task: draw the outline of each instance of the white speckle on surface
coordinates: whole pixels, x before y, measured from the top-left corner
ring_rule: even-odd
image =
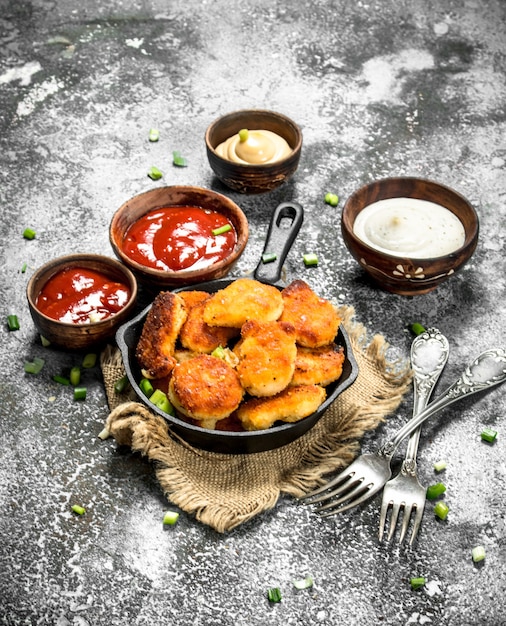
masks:
[[[58,90],[63,88],[64,86],[63,82],[58,80],[54,77],[51,78],[36,86],[30,92],[17,106],[17,116],[21,118],[30,115],[35,110],[36,106],[46,100],[46,98],[58,92]]]
[[[434,24],[433,28],[434,32],[437,36],[441,36],[447,34],[449,30],[449,25],[445,22],[441,22]]]
[[[0,76],[0,84],[6,84],[15,81],[19,81],[21,86],[26,86],[30,84],[33,75],[42,70],[42,67],[38,61],[27,62],[24,66],[9,69]]]
[[[504,166],[505,164],[505,160],[502,158],[498,157],[494,157],[491,162],[491,165],[494,167],[500,168]]]
[[[134,38],[132,39],[127,39],[125,42],[126,45],[133,48],[139,49],[145,40],[142,38]]]
[[[433,596],[441,594],[440,582],[436,580],[431,580],[427,582],[426,582],[424,587],[427,594],[428,595],[432,597]]]

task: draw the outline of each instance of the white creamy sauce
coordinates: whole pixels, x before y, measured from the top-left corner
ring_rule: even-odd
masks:
[[[465,231],[462,222],[449,210],[439,204],[419,199],[398,197],[381,200],[365,207],[357,216],[354,225],[354,234],[365,243],[371,247],[394,256],[404,256],[416,258],[430,258],[443,256],[457,250],[465,243]]]

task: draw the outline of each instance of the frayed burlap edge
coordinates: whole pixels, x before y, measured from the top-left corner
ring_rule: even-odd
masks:
[[[109,345],[100,356],[110,411],[102,435],[112,434],[118,445],[125,445],[146,457],[154,463],[157,478],[167,498],[180,508],[221,533],[229,531],[260,513],[274,507],[282,493],[298,497],[326,481],[326,475],[347,466],[357,454],[360,440],[365,433],[374,429],[398,407],[411,382],[411,370],[408,363],[387,361],[388,344],[380,334],[369,340],[364,326],[354,320],[354,310],[350,307],[341,307],[340,311],[359,369],[357,381],[338,398],[314,427],[298,440],[279,449],[250,455],[231,455],[214,453],[194,448],[170,430],[166,421],[150,411],[130,394],[118,396],[114,391],[114,382],[125,373],[119,350]]]

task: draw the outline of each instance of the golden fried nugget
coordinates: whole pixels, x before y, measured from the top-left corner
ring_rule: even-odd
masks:
[[[176,292],[184,301],[188,311],[195,306],[203,302],[211,297],[210,293],[202,291],[194,290],[184,291]]]
[[[175,408],[185,415],[196,420],[219,420],[228,416],[237,409],[242,400],[244,392],[236,371],[221,359],[208,355],[202,354],[194,358],[180,363],[174,367],[169,384],[168,392],[169,398]]]
[[[333,343],[327,346],[322,346],[314,349],[301,347],[297,347],[297,356],[295,362],[295,370],[290,385],[300,385],[315,384],[325,386],[339,379],[342,373],[345,356],[343,347]]]
[[[282,291],[284,307],[280,320],[292,323],[296,330],[297,343],[305,347],[314,348],[329,344],[335,340],[341,320],[336,309],[331,302],[316,295],[307,283],[301,280],[295,280]]]
[[[182,346],[191,351],[210,354],[219,346],[227,346],[228,342],[239,334],[239,330],[235,328],[219,326],[211,326],[205,323],[203,316],[206,300],[195,305],[189,310],[187,319],[181,330],[179,338]]]
[[[155,299],[146,317],[136,351],[136,357],[140,366],[150,378],[162,378],[169,375],[176,363],[174,356],[176,342],[181,328],[187,318],[187,314],[184,302],[178,295],[170,292],[161,292]]]
[[[326,398],[326,392],[324,388],[318,385],[303,385],[295,387],[289,387],[277,395],[269,398],[255,398],[246,401],[241,405],[236,413],[246,431],[269,429],[276,421],[296,422],[314,413]]]
[[[259,322],[255,320],[249,320],[242,326],[240,343],[235,353],[239,358],[237,370],[242,386],[252,396],[272,396],[283,390],[290,382],[293,376],[297,351],[295,340],[295,330],[293,326],[285,322]]]
[[[205,303],[204,314],[204,321],[208,324],[214,326],[225,326],[239,328],[249,319],[254,319],[258,321],[273,321],[279,318],[283,310],[283,299],[279,290],[275,287],[264,284],[256,280],[247,278],[241,278],[234,281],[223,289],[218,291]]]

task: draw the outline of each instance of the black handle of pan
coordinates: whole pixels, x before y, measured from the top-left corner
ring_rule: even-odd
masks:
[[[255,279],[265,283],[275,284],[279,281],[284,261],[293,244],[293,243],[299,232],[303,222],[304,216],[304,212],[303,208],[300,204],[293,202],[283,202],[274,209],[271,219],[262,255],[262,257],[267,254],[275,256],[275,260],[265,263],[261,259],[254,273]]]

